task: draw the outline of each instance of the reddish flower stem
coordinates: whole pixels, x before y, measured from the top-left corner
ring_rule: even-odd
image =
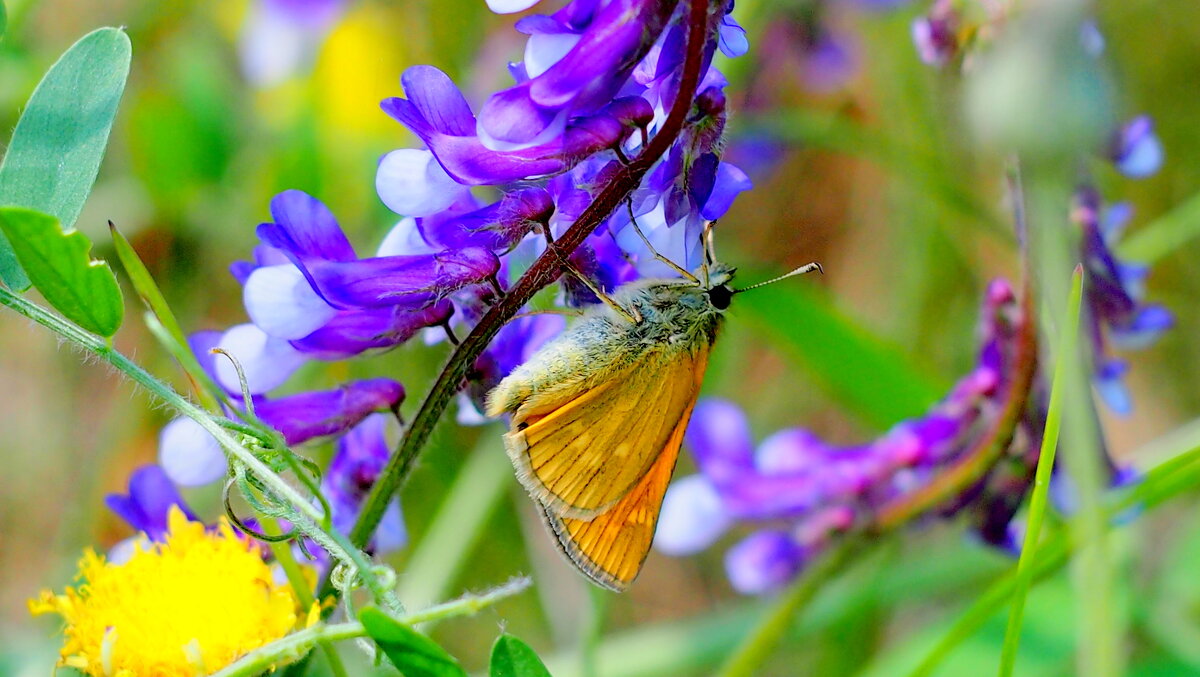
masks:
[[[427,395],[367,498],[350,536],[350,541],[360,548],[367,543],[378,525],[388,503],[401,486],[428,439],[432,430],[463,383],[470,368],[498,332],[538,291],[552,283],[562,274],[562,262],[626,200],[652,166],[672,147],[682,131],[700,80],[703,55],[709,27],[709,0],[688,0],[686,55],[678,91],[663,125],[639,154],[616,172],[579,218],[542,254],[500,301],[493,305],[456,348]],[[337,591],[325,582],[323,596],[336,596]]]

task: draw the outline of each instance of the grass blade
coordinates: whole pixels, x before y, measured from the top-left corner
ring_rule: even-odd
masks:
[[[1000,677],[1011,676],[1016,659],[1026,599],[1034,573],[1034,563],[1047,504],[1049,482],[1054,463],[1062,416],[1062,405],[1068,352],[1076,350],[1082,294],[1082,266],[1077,266],[1072,277],[1066,320],[1062,333],[1053,378],[1045,430],[1043,437],[1028,516],[1028,526],[1017,570],[1010,614],[1004,640],[999,671]]]

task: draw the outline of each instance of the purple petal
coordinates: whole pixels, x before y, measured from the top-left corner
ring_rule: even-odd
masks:
[[[289,263],[285,265],[259,268],[247,278],[243,291],[243,302],[250,320],[268,335],[280,339],[301,339],[319,328],[336,314],[337,310],[324,301],[312,288],[308,280],[296,266]]]
[[[272,338],[252,324],[243,324],[231,328],[222,335],[218,345],[238,360],[242,367],[250,393],[261,394],[282,385],[293,372],[308,359],[289,345],[286,340]],[[226,357],[219,357],[214,360],[216,381],[223,387],[235,393],[242,392],[236,369]]]
[[[669,555],[682,556],[698,552],[712,545],[732,524],[732,519],[723,507],[721,497],[708,479],[701,475],[692,475],[673,482],[664,497],[653,545],[659,551]]]
[[[735,166],[722,161],[718,166],[712,193],[701,208],[701,214],[705,220],[716,220],[724,216],[731,206],[733,201],[739,193],[753,187],[753,183],[747,175]]]
[[[1094,379],[1094,383],[1100,397],[1114,413],[1124,416],[1132,414],[1132,399],[1123,381],[1124,374],[1128,369],[1128,364],[1120,360],[1111,360],[1098,366]]]
[[[755,533],[730,549],[725,556],[726,572],[733,588],[743,594],[760,594],[780,589],[794,578],[805,563],[805,553],[790,537],[786,532],[772,530]]]
[[[263,421],[282,433],[288,445],[295,445],[344,432],[356,425],[368,415],[376,411],[395,410],[404,397],[404,389],[400,383],[383,378],[348,383],[332,391],[307,392],[264,401],[256,405],[256,413]]]
[[[720,50],[726,57],[733,58],[739,57],[747,53],[749,49],[749,45],[745,29],[728,14],[720,23],[718,37]]]
[[[686,433],[686,439],[697,463],[706,476],[718,483],[737,477],[746,472],[753,470],[754,462],[752,455],[753,444],[747,420],[739,407],[726,400],[708,398],[701,401],[696,406]]]
[[[758,471],[766,475],[779,475],[817,470],[828,460],[832,450],[824,441],[810,431],[799,428],[793,428],[776,432],[761,443],[755,453],[754,458]]]
[[[478,246],[426,255],[379,257],[347,263],[317,262],[309,270],[319,292],[329,303],[342,308],[376,308],[394,306],[410,309],[424,308],[459,288],[489,280],[499,269],[499,260],[492,251]]]
[[[452,136],[469,136],[475,133],[476,121],[467,101],[448,75],[433,66],[418,65],[406,69],[401,78],[401,82],[408,99],[424,121],[440,133]]]
[[[567,111],[539,106],[530,96],[531,80],[515,87],[495,93],[487,101],[481,109],[476,131],[484,146],[491,150],[500,151],[517,150],[554,142],[564,131],[568,115]]]
[[[1114,345],[1123,349],[1139,349],[1147,347],[1151,344],[1160,336],[1162,332],[1174,326],[1174,316],[1165,308],[1158,305],[1148,305],[1141,307],[1127,325],[1112,327],[1111,337]]]
[[[1132,178],[1143,178],[1154,174],[1162,165],[1164,152],[1161,143],[1154,131],[1152,118],[1143,115],[1135,118],[1118,130],[1112,142],[1111,158],[1122,173]]]
[[[269,242],[273,246],[296,255],[315,257],[338,261],[351,261],[357,258],[353,248],[332,214],[325,205],[315,198],[300,190],[289,190],[277,195],[271,202],[271,211],[274,222],[286,236],[279,241]]]
[[[214,437],[191,418],[181,417],[170,422],[160,431],[159,444],[159,462],[168,477],[175,483],[182,486],[199,486],[211,483],[223,477],[226,472],[226,461],[224,453]]]
[[[455,311],[451,301],[443,300],[422,310],[410,311],[397,307],[374,310],[342,311],[318,330],[306,337],[290,342],[297,351],[314,359],[327,360],[341,360],[368,352],[390,349],[407,341],[421,329],[446,323]]]
[[[152,464],[137,468],[130,476],[128,495],[110,494],[105,498],[105,503],[134,529],[143,532],[152,540],[160,541],[167,530],[167,513],[172,506],[178,506],[189,520],[196,520],[195,516],[187,506],[162,467]]]
[[[539,76],[563,58],[579,42],[579,35],[574,33],[554,32],[541,32],[532,34],[526,44],[524,55],[524,64],[527,77],[531,78]]]

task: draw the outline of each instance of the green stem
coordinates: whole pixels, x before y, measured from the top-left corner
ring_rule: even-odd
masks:
[[[1019,644],[1025,602],[1034,573],[1033,561],[1036,556],[1043,521],[1046,509],[1050,477],[1054,464],[1061,422],[1067,355],[1077,350],[1078,325],[1081,307],[1083,270],[1077,265],[1072,279],[1065,325],[1060,338],[1058,359],[1054,371],[1045,429],[1038,461],[1028,517],[1028,525],[1017,569],[1014,594],[1003,646],[999,671],[1000,677],[1008,677],[1012,674]]]
[[[834,550],[813,564],[783,595],[716,673],[721,677],[748,677],[759,673],[759,668],[771,654],[794,621],[796,614],[809,602],[828,580],[838,573],[867,543],[859,537],[850,536],[837,545]]]
[[[213,436],[230,457],[245,465],[273,494],[284,501],[283,510],[286,514],[274,515],[286,519],[304,534],[328,549],[332,556],[352,567],[380,605],[397,614],[401,609],[393,591],[384,587],[373,573],[365,555],[351,544],[347,538],[335,530],[327,534],[318,526],[324,516],[314,505],[247,449],[207,412],[197,406],[112,347],[104,340],[14,293],[0,286],[0,304],[8,307],[103,360],[149,391],[154,396],[195,421]]]
[[[356,621],[331,625],[320,623],[288,635],[253,651],[213,675],[213,677],[252,677],[263,673],[281,664],[300,659],[317,644],[366,637],[367,633],[362,624]],[[396,620],[410,626],[422,623],[429,623],[457,616],[471,615],[506,598],[519,593],[528,588],[531,583],[529,578],[519,578],[482,595],[470,595],[413,613],[397,617]]]

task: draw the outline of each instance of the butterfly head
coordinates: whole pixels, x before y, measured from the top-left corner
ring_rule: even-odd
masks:
[[[715,263],[707,267],[706,276],[707,284],[704,290],[712,307],[718,311],[725,311],[730,305],[735,291],[729,284],[732,280],[737,269],[721,263]]]

